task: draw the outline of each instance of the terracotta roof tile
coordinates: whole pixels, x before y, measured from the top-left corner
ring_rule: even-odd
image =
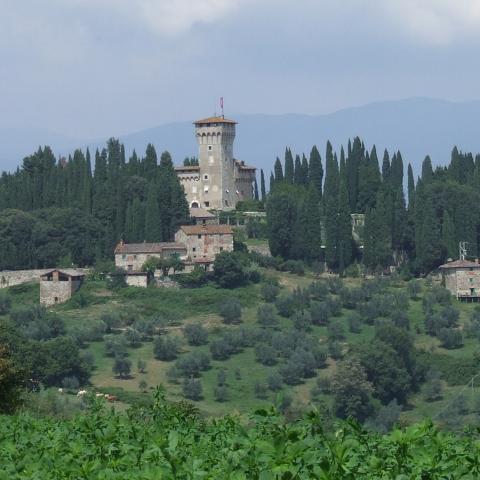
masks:
[[[480,269],[480,264],[471,261],[465,260],[455,260],[457,261],[452,261],[442,265],[438,268],[443,269],[465,268],[475,268]]]
[[[115,250],[115,254],[149,254],[156,253],[161,254],[164,250],[175,249],[182,250],[186,250],[186,246],[182,243],[168,242],[160,242],[158,243],[120,243],[116,246]]]
[[[227,225],[187,225],[185,226],[181,226],[180,229],[185,232],[186,235],[192,235],[205,234],[209,235],[220,234],[233,234],[233,230],[231,226]]]
[[[213,219],[211,218],[216,218],[216,216],[204,209],[200,208],[192,208],[191,207],[190,212],[191,217],[198,218],[208,218]]]

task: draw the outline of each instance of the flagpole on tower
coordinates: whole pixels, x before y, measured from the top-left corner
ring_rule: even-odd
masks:
[[[224,102],[223,97],[220,97],[220,103],[222,118],[224,118]]]

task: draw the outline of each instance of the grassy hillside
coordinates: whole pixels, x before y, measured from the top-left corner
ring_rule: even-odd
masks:
[[[232,333],[265,335],[265,329],[259,328],[257,310],[266,303],[262,295],[266,283],[278,283],[280,290],[277,300],[299,292],[299,288],[307,291],[313,282],[325,289],[323,301],[340,303],[339,311],[324,325],[310,325],[304,333],[329,355],[326,364],[311,375],[290,384],[283,382],[279,391],[267,388],[268,378],[288,362],[288,358],[277,357],[274,365],[263,365],[257,361],[255,347],[266,345],[265,341],[258,338],[223,360],[211,359],[209,368],[201,373],[202,399],[195,402],[206,415],[218,416],[233,412],[245,413],[273,403],[295,415],[313,406],[332,407],[332,398],[322,379],[328,378],[335,372],[338,359],[347,356],[355,346],[371,341],[379,324],[392,321],[390,315],[379,315],[372,323],[361,319],[360,324],[352,329],[352,312],[361,312],[361,304],[350,305],[338,288],[356,291],[366,287],[362,279],[347,279],[333,288],[335,281],[327,278],[316,279],[312,274],[298,275],[270,270],[262,270],[263,281],[231,290],[209,285],[198,288],[166,289],[141,289],[130,287],[114,291],[107,289],[105,282],[88,280],[80,291],[68,303],[52,309],[66,322],[67,333],[77,337],[80,331],[96,330],[108,316],[116,318],[116,325],[110,332],[100,332],[98,340],[84,342],[83,351],[90,353],[95,365],[91,379],[92,387],[104,392],[114,393],[128,402],[148,397],[156,385],[165,385],[168,399],[178,401],[184,398],[182,377],[173,380],[167,373],[176,362],[156,360],[154,354],[154,339],[158,336],[177,340],[179,346],[177,358],[182,359],[193,353],[203,352],[209,356],[212,343]],[[459,315],[456,330],[463,332],[463,346],[452,349],[442,347],[440,338],[426,334],[424,305],[434,288],[421,281],[419,294],[412,300],[408,283],[397,278],[371,280],[369,284],[380,284],[378,298],[398,295],[406,297],[409,331],[414,338],[415,346],[428,366],[440,370],[441,392],[435,400],[427,401],[423,386],[410,396],[402,414],[403,421],[410,422],[429,416],[441,421],[441,414],[455,406],[459,397],[468,405],[456,420],[457,424],[477,422],[477,382],[462,395],[465,386],[476,371],[473,360],[479,346],[478,337],[466,335],[475,306],[451,300]],[[105,337],[121,339],[129,328],[137,329],[143,321],[155,324],[154,333],[134,347],[129,346],[125,349],[132,366],[130,375],[123,379],[112,372],[114,357],[106,355]],[[27,285],[9,289],[14,308],[38,301],[38,285]],[[241,324],[224,325],[218,307],[227,300],[236,298],[242,306]],[[188,324],[200,324],[208,331],[208,343],[200,346],[190,346],[183,335],[183,327]],[[277,313],[278,326],[274,328],[277,334],[295,335],[294,319]],[[337,346],[340,352],[332,353],[329,338],[330,323],[335,323],[342,334]],[[226,398],[215,398],[222,370],[225,375]],[[145,361],[145,370],[142,374],[137,368],[138,360]],[[434,303],[432,312],[439,312],[445,307]]]

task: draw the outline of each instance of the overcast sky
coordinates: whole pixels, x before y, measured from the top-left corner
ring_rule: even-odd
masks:
[[[461,101],[479,98],[480,58],[480,0],[0,0],[0,127],[40,127],[79,138],[105,137],[129,132],[173,121],[193,119],[214,113],[219,97],[224,96],[226,113],[325,113],[378,100],[425,96]]]

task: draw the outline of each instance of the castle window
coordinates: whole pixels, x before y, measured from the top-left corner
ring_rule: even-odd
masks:
[[[209,207],[209,201],[205,201],[204,203],[205,207]]]
[[[206,173],[204,176],[204,180],[208,180],[208,176]]]
[[[202,238],[201,234],[198,234],[197,237],[199,239],[201,239]]]
[[[211,151],[212,151],[212,145],[208,145],[208,150]]]
[[[196,252],[196,247],[193,247],[192,250],[194,252]]]

